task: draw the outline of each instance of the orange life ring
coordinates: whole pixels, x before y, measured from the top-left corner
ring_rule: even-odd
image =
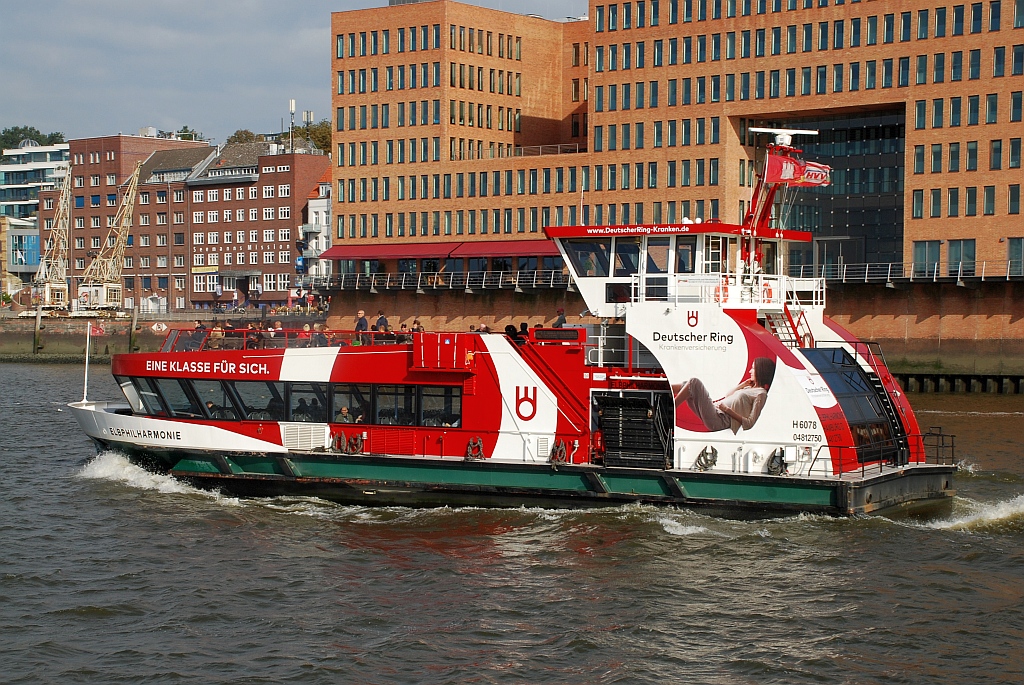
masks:
[[[770,282],[764,282],[763,289],[763,300],[767,301],[771,301],[773,296],[773,291]]]
[[[87,292],[82,292],[79,296],[79,300],[84,304],[88,304],[89,300],[89,296]]]
[[[728,284],[723,280],[720,284],[715,286],[715,302],[724,302],[728,300]]]

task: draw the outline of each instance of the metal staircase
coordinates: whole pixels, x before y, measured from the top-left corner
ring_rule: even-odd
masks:
[[[795,319],[788,305],[784,302],[781,309],[762,309],[761,313],[765,316],[765,328],[781,341],[788,348],[813,347],[814,340],[805,316],[802,310],[798,311]]]

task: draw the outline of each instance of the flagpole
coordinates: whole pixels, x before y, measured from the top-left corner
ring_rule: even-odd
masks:
[[[84,381],[83,396],[82,403],[87,402],[89,365],[91,339],[92,321],[87,321],[87,338],[85,352],[85,368]]]

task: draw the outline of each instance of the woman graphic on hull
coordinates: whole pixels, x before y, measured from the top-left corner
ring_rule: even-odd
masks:
[[[681,385],[673,386],[676,408],[685,403],[710,431],[718,431],[730,428],[735,434],[741,426],[744,430],[750,430],[758,419],[767,397],[767,392],[773,380],[776,364],[774,360],[766,357],[757,357],[752,363],[748,377],[724,397],[716,402],[711,400],[709,393],[700,379],[692,378]]]

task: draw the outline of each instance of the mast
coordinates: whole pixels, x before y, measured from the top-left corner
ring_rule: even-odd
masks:
[[[794,185],[827,185],[829,168],[822,165],[812,165],[816,168],[825,170],[825,183],[809,183],[804,177],[807,164],[795,158],[803,151],[791,145],[793,135],[819,135],[817,130],[784,129],[751,127],[750,132],[774,134],[775,142],[768,145],[762,171],[758,176],[751,197],[750,206],[743,223],[744,232],[748,239],[748,245],[744,246],[745,260],[752,271],[759,260],[756,249],[756,239],[769,234],[771,213],[779,189]],[[781,173],[772,173],[770,167],[773,156],[777,159],[792,160],[792,163],[784,164]]]

